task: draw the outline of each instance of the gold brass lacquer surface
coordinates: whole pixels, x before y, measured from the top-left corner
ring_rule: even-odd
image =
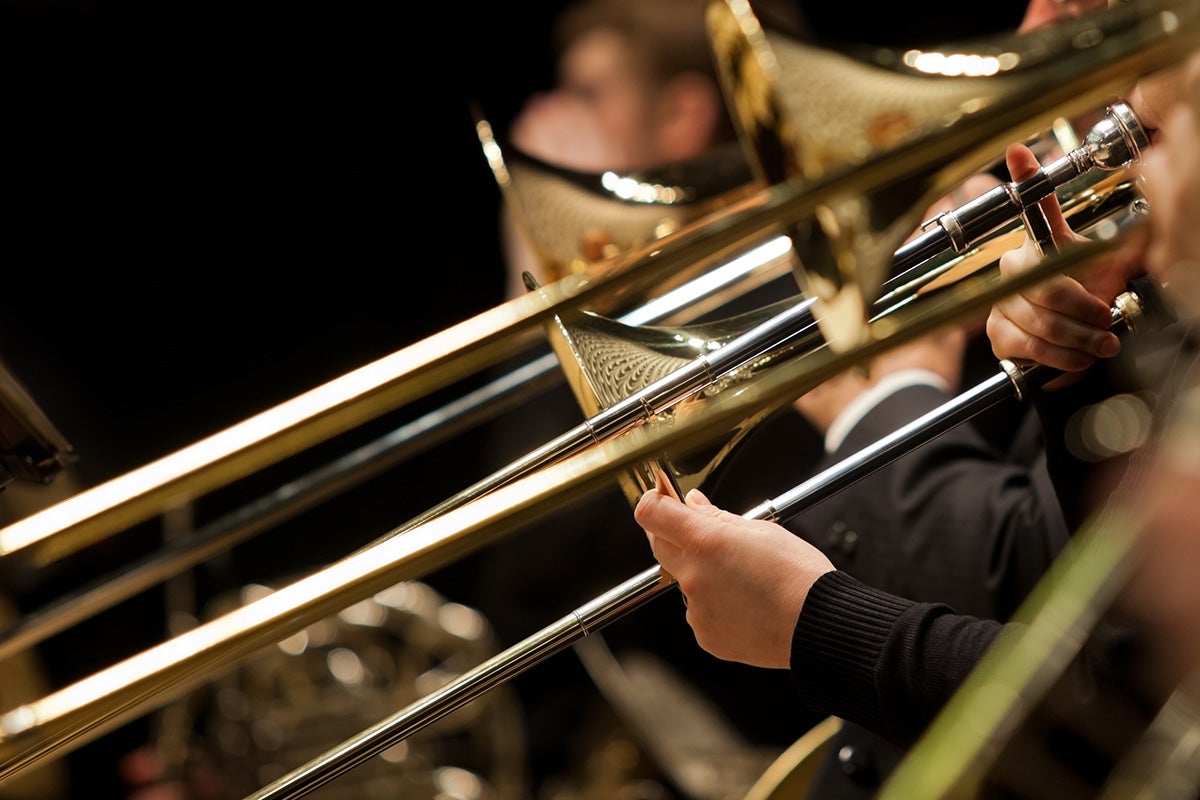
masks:
[[[809,354],[792,369],[765,371],[733,392],[720,393],[693,414],[677,414],[533,474],[320,571],[265,598],[42,699],[11,710],[0,719],[0,779],[52,754],[62,753],[182,693],[252,652],[397,582],[450,562],[604,484],[618,471],[669,449],[709,444],[757,410],[782,402],[889,348],[986,308],[995,299],[1097,255],[1102,248],[1081,245],[1014,282],[969,281],[931,296],[937,306],[907,308],[870,326],[868,339],[839,353],[827,348]],[[1029,132],[1044,129],[1052,117],[1097,104],[1144,73],[1173,62],[1197,43],[1196,3],[1134,3],[1121,7],[1130,11],[1101,35],[1056,51],[949,124],[823,174],[770,187],[760,196],[642,256],[644,268],[630,283],[643,286],[779,225],[814,216],[823,205],[870,195],[873,210],[887,210],[876,197],[911,181],[922,200],[958,182],[970,170]],[[147,517],[174,493],[198,490],[269,460],[258,447],[266,443],[292,450],[382,406],[417,394],[461,367],[446,352],[477,364],[511,341],[513,322],[530,327],[566,310],[531,295],[407,349],[402,357],[364,370],[365,390],[337,384],[338,392],[313,392],[311,409],[287,408],[291,416],[263,418],[237,432],[228,451],[195,453],[168,465],[180,470],[167,477],[137,473],[150,484],[109,487],[104,508],[92,507],[62,528],[69,531]],[[602,268],[567,287],[545,287],[575,308],[591,299],[602,305],[604,278],[619,272]],[[910,211],[908,220],[897,214],[876,230],[892,233],[914,227],[920,212]],[[37,532],[48,537],[57,529],[46,516]],[[20,544],[30,547],[41,539],[35,535]],[[153,493],[160,505],[141,499]]]
[[[829,206],[857,206],[870,223],[864,231],[844,226],[816,238],[836,244],[846,258],[832,274],[872,275],[845,285],[855,291],[837,293],[838,303],[851,296],[855,308],[876,291],[885,263],[934,197],[950,188],[1012,142],[1046,128],[1057,116],[1095,107],[1128,86],[1141,75],[1174,62],[1197,44],[1197,5],[1189,0],[1146,0],[1124,4],[1102,16],[1106,24],[1084,36],[1075,24],[1023,40],[1031,57],[1017,65],[998,90],[988,90],[994,78],[980,79],[981,96],[946,124],[863,159],[767,189],[643,251],[591,266],[587,272],[546,286],[555,303],[522,296],[209,438],[1,530],[0,556],[33,547],[40,562],[53,560],[215,487],[225,484],[498,361],[515,343],[561,310],[586,306],[603,311],[662,280],[711,261],[716,253],[761,240],[765,232],[814,218]],[[802,244],[805,275],[812,269],[815,247]],[[827,328],[831,319],[828,297],[820,317]],[[862,65],[866,77],[884,68]]]
[[[629,326],[599,315],[584,312],[558,317],[547,333],[566,374],[571,390],[588,418],[666,377],[796,304],[796,299],[786,299],[758,309],[713,322],[681,327]],[[749,430],[774,409],[769,407],[756,410],[713,444],[696,452],[665,455],[619,475],[619,483],[632,505],[664,476],[673,481],[675,490],[683,494],[702,483]],[[712,397],[721,392],[734,391],[761,370],[779,363],[789,354],[777,348],[741,364],[737,369],[722,375],[711,375],[709,385],[659,413],[647,423],[651,425],[668,425],[671,417],[694,413]]]
[[[809,216],[789,222],[798,256],[797,279],[805,294],[816,299],[821,328],[831,346],[844,348],[860,338],[867,313],[886,277],[891,254],[920,221],[922,210],[1014,141],[1020,141],[1050,126],[1052,113],[1069,117],[1123,92],[1144,73],[1173,62],[1195,42],[1196,3],[1175,1],[1127,3],[1085,18],[1069,20],[1028,33],[950,45],[936,52],[883,48],[835,52],[817,43],[794,40],[763,29],[744,0],[714,0],[708,11],[718,69],[752,164],[763,179],[772,184],[787,181],[802,191],[850,170],[878,162],[883,154],[922,149],[937,142],[942,158],[910,162],[867,186],[845,188],[825,194]],[[1153,54],[1137,45],[1172,39],[1179,45]],[[1128,55],[1109,59],[1129,47]]]
[[[711,442],[713,431],[726,431],[757,409],[772,406],[890,348],[983,310],[998,298],[1064,270],[1074,268],[1110,248],[1099,244],[1075,247],[1016,278],[1001,281],[979,275],[872,324],[867,342],[842,354],[825,347],[796,362],[803,368],[765,371],[736,392],[718,393],[698,413],[671,417],[669,424],[645,426],[551,465],[408,530],[404,535],[386,538],[276,592],[53,693],[0,715],[0,782],[51,755],[72,749],[189,691],[215,675],[228,671],[257,650],[389,587],[452,562],[520,527],[604,486],[620,470],[648,460],[667,448],[687,449]]]
[[[735,145],[715,148],[713,152],[697,158],[635,171],[584,173],[561,168],[536,159],[498,141],[489,124],[481,120],[476,127],[488,161],[509,210],[533,249],[545,275],[553,279],[586,271],[588,265],[647,246],[755,191],[752,175],[740,148]]]

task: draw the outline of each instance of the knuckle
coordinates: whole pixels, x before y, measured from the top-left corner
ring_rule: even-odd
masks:
[[[1039,363],[1046,363],[1050,348],[1044,340],[1030,333],[1026,333],[1021,340],[1021,346],[1018,351],[1022,357],[1027,358]]]

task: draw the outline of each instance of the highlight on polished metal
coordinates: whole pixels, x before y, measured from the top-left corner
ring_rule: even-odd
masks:
[[[565,275],[583,272],[592,263],[650,245],[754,191],[755,185],[743,151],[736,142],[689,160],[638,171],[587,173],[566,169],[526,154],[514,146],[500,143],[488,121],[480,119],[475,126],[487,161],[502,192],[506,207],[532,248],[544,275],[557,279]]]
[[[1122,42],[1174,36],[1196,11],[1182,3],[1135,3],[1017,35],[991,37],[933,55],[883,48],[836,50],[776,33],[762,26],[745,0],[710,4],[709,22],[719,71],[757,175],[767,183],[789,182],[804,187],[821,185],[846,171],[878,162],[881,153],[912,154],[937,141],[942,159],[899,167],[877,186],[830,192],[811,213],[790,223],[798,255],[797,279],[805,294],[814,298],[824,335],[835,348],[855,343],[886,277],[893,252],[920,220],[914,216],[1021,136],[1012,126],[995,138],[992,122],[1023,116],[1027,134],[1048,128],[1048,110],[1070,117],[1098,103],[1097,97],[1122,95],[1132,83],[1130,73],[1100,65]],[[1028,93],[1031,75],[1060,70],[1061,80],[1043,83],[1040,98]],[[1136,69],[1142,73],[1172,62],[1177,54]]]
[[[289,800],[303,796],[352,769],[503,684],[514,674],[522,672],[649,602],[675,586],[674,579],[655,566],[636,575],[450,683],[329,750],[251,795],[252,800]],[[1040,385],[1062,373],[1036,365],[1015,370],[1007,363],[989,378],[855,454],[830,467],[775,498],[763,502],[741,515],[748,519],[786,521],[1004,399],[1023,392],[1026,382]],[[1128,292],[1112,310],[1113,328],[1132,331],[1141,321],[1141,299]],[[963,294],[964,302],[975,303],[989,293],[980,291]],[[833,723],[819,726],[823,739],[832,736],[839,727]],[[922,313],[906,308],[913,325],[921,326]],[[946,306],[954,314],[963,307],[951,302]],[[1028,274],[1020,281],[1029,285],[1035,280]],[[1039,268],[1043,278],[1056,270]],[[813,756],[821,749],[810,747]]]
[[[546,332],[562,364],[575,397],[588,419],[586,431],[599,438],[612,414],[627,408],[632,417],[651,424],[653,417],[686,413],[715,393],[735,390],[762,369],[774,369],[824,343],[812,302],[784,301],[700,325],[674,327],[624,324],[584,310],[556,316]],[[1139,194],[1128,168],[1136,163],[1147,144],[1147,135],[1127,104],[1113,103],[1087,133],[1082,144],[1022,181],[1005,183],[921,226],[933,229],[905,244],[893,257],[889,274],[871,314],[878,319],[921,294],[937,290],[995,263],[1003,251],[1017,246],[1025,233],[1026,211],[1051,194],[1058,197],[1064,214],[1078,232],[1089,232],[1100,223],[1134,214]],[[706,453],[648,463],[618,478],[631,504],[665,477],[681,495],[703,483],[719,466],[725,456],[773,409],[766,406],[736,426]],[[685,393],[678,391],[685,374],[701,377],[704,384]]]
[[[826,50],[817,43],[789,43],[768,37],[742,4],[714,2],[716,50],[733,70],[744,70],[760,107],[773,111],[787,168],[747,195],[640,248],[592,264],[120,478],[0,531],[0,555],[31,553],[48,562],[279,460],[492,364],[563,320],[574,342],[581,316],[618,317],[620,313],[783,235],[803,266],[796,279],[810,294],[785,310],[821,327],[821,345],[796,351],[779,369],[761,368],[756,359],[794,342],[804,326],[752,347],[744,336],[696,336],[706,361],[688,360],[682,368],[715,372],[654,404],[635,391],[597,412],[638,405],[639,416],[620,419],[611,436],[592,437],[588,445],[547,451],[486,487],[410,521],[360,551],[67,687],[0,713],[0,782],[56,755],[62,755],[205,684],[264,649],[387,589],[440,568],[650,463],[672,462],[721,442],[746,421],[899,344],[983,309],[1002,296],[1109,251],[1125,234],[1057,254],[1020,279],[1002,281],[975,269],[960,280],[913,292],[887,282],[901,243],[932,202],[1013,142],[1046,128],[1055,118],[1101,107],[1142,75],[1174,62],[1200,42],[1197,4],[1180,0],[1133,2],[1102,14],[1085,28],[1074,20],[1032,37],[1004,40],[1003,50],[1020,56],[1014,67],[986,78],[920,74],[896,52],[873,51],[871,60]],[[868,111],[901,97],[929,102],[922,116],[893,126]],[[737,378],[733,390],[711,391],[684,414],[671,413],[680,400],[717,381]],[[840,296],[861,309],[853,330],[827,325],[839,315]],[[707,365],[736,350],[735,341],[750,349],[744,362],[713,369]],[[1100,170],[1093,164],[1076,177],[1092,179],[1076,207],[1084,214]],[[840,281],[832,293],[808,278],[826,265]],[[997,215],[1012,221],[1030,197],[1017,192]],[[961,259],[981,243],[976,241],[931,261]],[[591,607],[597,626],[612,618],[612,605]],[[1063,189],[1048,169],[1039,192]],[[829,82],[817,84],[792,73],[806,68]],[[428,705],[439,706],[446,698],[430,694]],[[764,41],[776,57],[761,60]],[[787,79],[787,92],[774,92],[778,80]],[[746,103],[733,85],[732,103]],[[577,629],[552,634],[570,639]]]

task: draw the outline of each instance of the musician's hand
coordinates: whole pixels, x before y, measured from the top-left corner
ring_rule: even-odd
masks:
[[[687,604],[686,617],[701,647],[718,658],[769,668],[789,667],[793,631],[811,584],[834,567],[818,549],[775,523],[746,519],[713,506],[697,489],[688,493],[685,504],[654,489],[644,493],[635,510],[635,518],[645,531],[658,564],[677,580]]]
[[[1120,351],[1120,341],[1109,329],[1111,325],[1110,304],[1132,275],[1131,265],[1121,260],[1096,265],[1081,279],[1065,275],[1056,275],[1024,291],[1010,295],[994,305],[988,317],[986,328],[996,357],[1023,363],[1039,363],[1068,372],[1083,371],[1098,358],[1112,357]],[[1057,198],[1052,195],[1040,202],[1049,224],[1055,245],[1061,249],[1085,239],[1072,231],[1063,216]],[[1006,252],[1000,259],[999,267],[1002,277],[1009,277],[1029,269],[1041,260],[1033,242],[1028,237],[1020,248]],[[1015,181],[1029,178],[1040,166],[1032,152],[1023,145],[1013,145],[1006,153],[1007,164]]]
[[[881,378],[906,369],[923,369],[938,375],[953,392],[960,388],[963,357],[968,336],[982,328],[983,319],[936,332],[913,342],[890,349],[872,361],[865,370],[852,369],[833,377],[794,401],[792,406],[823,434],[838,416],[861,394],[876,385]],[[923,220],[931,220],[941,214],[952,211],[999,185],[999,180],[989,173],[982,172],[971,176],[952,192],[931,205],[923,216]],[[922,231],[917,229],[909,239],[920,235]]]

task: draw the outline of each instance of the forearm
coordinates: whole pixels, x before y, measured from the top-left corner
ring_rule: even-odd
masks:
[[[813,710],[862,725],[903,745],[915,740],[967,676],[1004,626],[995,621],[960,616],[943,604],[916,603],[867,586],[844,572],[832,572],[821,577],[810,590],[792,641],[791,675],[802,700]]]
[[[837,495],[800,515],[789,527],[827,551],[837,566],[869,584],[913,600],[946,602],[961,612],[999,618],[1007,616],[1065,544],[1069,534],[1042,460],[1024,453],[1019,460],[999,453],[968,423],[943,434]],[[832,461],[839,461],[948,399],[942,392],[926,387],[906,389],[875,409],[856,426]],[[1027,420],[1027,438],[1037,440],[1036,419]],[[1030,453],[1041,453],[1041,446],[1029,446]]]

